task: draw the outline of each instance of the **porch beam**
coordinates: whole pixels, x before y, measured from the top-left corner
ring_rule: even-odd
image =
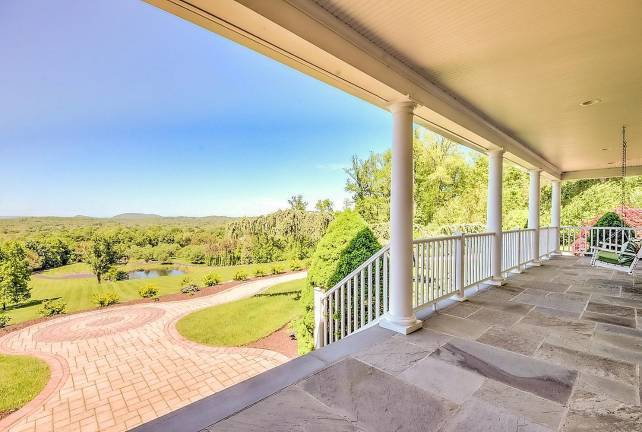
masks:
[[[621,177],[621,167],[608,168],[563,172],[560,179],[564,180],[589,179],[606,178]],[[638,176],[642,175],[642,166],[627,166],[626,173],[627,176]]]
[[[412,242],[413,228],[413,111],[415,107],[415,103],[409,100],[401,100],[390,105],[393,119],[392,168],[390,216],[390,269],[389,310],[379,324],[383,327],[405,335],[421,329],[422,322],[417,319],[413,309],[412,297],[413,277],[413,246]]]

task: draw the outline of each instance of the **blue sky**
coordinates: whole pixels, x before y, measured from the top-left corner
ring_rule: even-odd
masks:
[[[166,215],[254,215],[286,207],[289,196],[301,193],[311,203],[328,196],[340,208],[345,197],[345,174],[342,169],[355,153],[361,157],[389,147],[391,132],[390,114],[281,64],[138,0],[1,0],[0,13],[0,215],[74,215],[109,216],[123,212],[142,212]]]

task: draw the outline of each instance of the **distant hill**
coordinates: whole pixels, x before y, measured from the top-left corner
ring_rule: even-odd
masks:
[[[113,216],[112,219],[141,219],[158,218],[162,218],[162,216],[156,214],[134,213],[124,213]]]

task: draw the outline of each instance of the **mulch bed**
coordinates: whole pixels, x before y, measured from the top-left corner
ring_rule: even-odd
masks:
[[[226,290],[230,289],[243,283],[254,281],[260,279],[267,279],[295,272],[287,272],[279,275],[267,276],[260,278],[250,278],[245,281],[228,281],[214,286],[202,288],[197,292],[192,295],[180,293],[175,293],[162,296],[157,300],[144,298],[123,302],[113,306],[109,306],[109,309],[125,306],[146,303],[168,302],[184,300],[216,294]],[[72,315],[87,312],[93,310],[99,310],[97,309],[88,309],[66,313],[63,315],[57,315],[46,317],[42,317],[7,326],[8,327],[0,328],[0,337],[5,335],[25,328],[35,324],[58,318],[62,316]]]
[[[296,339],[294,337],[293,332],[289,327],[289,323],[284,326],[284,327],[265,337],[247,345],[246,346],[250,348],[254,348],[265,349],[278,352],[286,356],[291,359],[298,356],[297,343]]]

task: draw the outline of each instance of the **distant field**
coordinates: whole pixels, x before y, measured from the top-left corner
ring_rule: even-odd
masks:
[[[116,282],[104,281],[99,285],[94,277],[62,279],[47,279],[38,276],[55,277],[62,277],[82,273],[91,273],[89,266],[82,263],[73,264],[46,271],[31,277],[32,295],[31,300],[23,304],[11,306],[6,313],[12,318],[11,325],[39,317],[39,310],[43,301],[47,299],[60,298],[67,304],[66,311],[71,312],[95,308],[93,301],[94,294],[107,291],[115,291],[119,296],[121,302],[140,298],[138,292],[139,288],[148,284],[152,284],[158,288],[160,296],[180,292],[182,278],[187,276],[200,285],[204,275],[213,271],[217,272],[221,277],[223,282],[231,280],[236,272],[241,269],[246,271],[250,277],[258,267],[263,268],[269,272],[274,263],[287,269],[286,262],[217,267],[201,265],[197,266],[190,266],[177,264],[167,265],[162,265],[151,263],[133,262],[121,267],[128,271],[138,269],[178,268],[184,270],[187,274],[176,276],[167,276],[150,279],[129,280]]]

